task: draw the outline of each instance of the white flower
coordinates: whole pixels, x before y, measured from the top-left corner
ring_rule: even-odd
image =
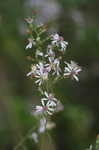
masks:
[[[31,71],[26,75],[29,76],[34,76],[35,78],[37,68],[36,65],[31,65]]]
[[[63,51],[64,52],[67,47],[68,43],[68,42],[61,40],[60,43],[61,46],[60,51]]]
[[[35,75],[37,76],[35,77],[39,79],[34,82],[39,85],[40,87],[42,83],[43,84],[44,81],[48,79],[48,73],[44,74],[46,73],[38,72],[38,75]]]
[[[46,118],[42,117],[44,118],[40,119],[40,125],[38,129],[39,134],[40,133],[44,133],[46,129],[46,121],[47,123]]]
[[[44,81],[45,80],[49,79],[48,78],[48,73],[49,73],[51,69],[50,70],[49,64],[44,64],[41,62],[38,63],[40,64],[33,65],[31,66],[31,70],[27,75],[27,76],[31,76],[39,79],[34,82],[36,83],[40,86]]]
[[[41,101],[49,101],[46,103],[51,104],[53,105],[51,106],[56,106],[57,102],[57,99],[53,96],[54,95],[50,93],[49,95],[45,90],[44,94],[46,97],[41,99]]]
[[[72,79],[76,79],[74,80],[79,81],[79,78],[77,77],[78,73],[82,70],[81,67],[80,67],[73,61],[71,61],[71,64],[70,64],[66,62],[64,63],[67,65],[64,70],[64,76],[66,77],[70,77]]]
[[[50,45],[48,45],[47,55],[46,53],[45,57],[49,57],[54,58],[55,56],[55,54],[53,50],[52,51],[52,46]]]
[[[60,62],[59,59],[56,58],[56,59],[51,60],[53,59],[49,59],[50,64],[49,64],[51,69],[53,70],[53,73],[51,74],[55,75],[55,73],[58,77],[60,74],[61,70],[60,66]]]
[[[34,115],[38,115],[43,113],[43,106],[36,105],[35,109],[36,110],[31,113]]]
[[[42,105],[41,106],[37,105],[34,112],[33,111],[33,115],[38,115],[44,113],[49,113],[47,114],[52,115],[54,112],[56,108],[54,107],[53,106],[50,102],[50,104],[48,103],[45,104],[44,101],[41,101]]]
[[[45,80],[49,79],[48,78],[48,74],[50,71],[50,69],[49,64],[45,64],[45,65],[41,62],[35,66],[37,66],[36,76],[35,77],[39,79],[34,82],[36,83],[40,86],[44,81]]]
[[[61,70],[60,65],[60,63],[59,59],[55,59],[53,63],[55,65],[53,74],[56,74],[57,76],[60,75]]]
[[[46,73],[50,72],[50,69],[49,64],[45,64],[41,62],[38,62],[40,63],[35,66],[37,66],[37,70],[43,72],[41,73]]]
[[[52,35],[52,41],[53,39],[52,43],[54,44],[58,41],[60,40],[60,36],[56,33],[57,34]]]
[[[32,24],[33,23],[33,19],[29,17],[30,18],[25,18],[25,19],[28,24]]]
[[[28,42],[29,42],[27,46],[26,45],[26,49],[31,48],[32,48],[33,43],[33,39],[30,39],[29,37]]]
[[[31,136],[35,143],[38,143],[38,136],[36,132],[33,132],[32,135],[33,136]]]
[[[60,51],[64,52],[66,50],[68,43],[69,42],[64,41],[63,37],[59,36],[56,32],[56,34],[52,35],[52,45],[54,45],[58,46]]]

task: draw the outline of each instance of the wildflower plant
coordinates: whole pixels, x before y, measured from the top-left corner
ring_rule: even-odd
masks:
[[[75,81],[79,81],[78,77],[79,73],[82,69],[78,65],[78,64],[73,61],[70,62],[70,63],[65,60],[64,62],[64,60],[68,45],[68,42],[64,40],[64,38],[57,33],[49,34],[48,33],[46,26],[43,24],[37,24],[37,21],[35,16],[30,17],[25,19],[27,23],[28,28],[27,31],[28,41],[25,49],[26,49],[27,52],[31,61],[30,71],[27,73],[27,77],[29,77],[33,81],[36,86],[38,91],[41,96],[40,100],[40,104],[35,106],[35,109],[33,106],[32,115],[38,118],[39,122],[38,128],[32,133],[31,137],[34,139],[35,143],[38,143],[39,139],[39,135],[43,133],[48,129],[55,127],[55,123],[51,122],[51,116],[55,114],[57,112],[63,109],[63,105],[62,105],[61,101],[53,92],[53,88],[54,84],[60,80],[67,78],[74,79]]]

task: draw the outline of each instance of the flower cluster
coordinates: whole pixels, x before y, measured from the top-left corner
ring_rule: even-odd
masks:
[[[77,81],[79,81],[78,75],[79,73],[82,69],[73,61],[69,63],[65,61],[64,60],[65,54],[68,44],[69,43],[64,40],[64,38],[57,33],[56,33],[49,35],[47,34],[47,30],[44,24],[38,25],[36,24],[35,17],[31,18],[24,19],[27,21],[28,27],[28,43],[26,46],[27,53],[30,55],[32,59],[31,68],[30,72],[27,73],[27,77],[30,77],[34,82],[38,88],[38,93],[39,91],[42,97],[41,100],[41,105],[36,105],[32,112],[33,116],[39,116],[39,125],[36,131],[32,133],[32,137],[37,144],[38,140],[38,135],[42,133],[44,133],[48,126],[51,127],[55,126],[53,125],[47,125],[49,124],[48,120],[52,114],[53,115],[56,111],[57,112],[63,109],[63,106],[61,102],[56,97],[53,91],[54,82],[55,84],[58,80],[67,78],[74,79]]]

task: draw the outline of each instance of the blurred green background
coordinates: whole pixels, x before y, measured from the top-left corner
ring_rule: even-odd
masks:
[[[26,40],[27,38],[25,32],[26,28],[26,24],[23,19],[31,15],[34,8],[38,10],[38,18],[39,22],[43,22],[49,26],[51,32],[57,32],[64,37],[65,40],[69,42],[69,46],[67,51],[66,58],[68,60],[73,60],[79,63],[83,70],[80,76],[80,82],[78,83],[68,80],[62,81],[58,84],[55,91],[61,100],[65,107],[63,112],[61,112],[52,117],[56,124],[56,128],[51,131],[51,140],[49,143],[49,138],[45,138],[43,146],[36,146],[31,139],[26,140],[23,145],[18,147],[18,150],[37,150],[35,149],[44,150],[83,150],[89,147],[89,143],[94,143],[96,136],[99,132],[99,1],[97,0],[0,0],[0,150],[14,150],[14,147],[23,139],[27,133],[29,129],[35,126],[35,121],[31,115],[32,104],[39,103],[39,97],[37,97],[37,93],[35,87],[31,81],[32,80],[27,79],[26,74],[29,70],[30,66],[26,58],[26,52],[25,47],[27,42]]]

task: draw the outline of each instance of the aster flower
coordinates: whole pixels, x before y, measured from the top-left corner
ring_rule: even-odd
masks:
[[[58,46],[60,51],[64,52],[66,50],[68,43],[69,42],[64,41],[63,37],[59,36],[56,32],[56,34],[52,35],[52,45],[54,45]]]
[[[51,106],[56,106],[57,102],[57,99],[53,96],[54,95],[50,93],[49,95],[45,90],[44,94],[46,97],[41,99],[41,101],[49,101],[46,103],[51,104],[53,105]]]
[[[31,65],[31,71],[26,75],[28,76],[32,76],[33,77],[34,76],[35,78],[37,68],[36,65]]]
[[[70,64],[66,62],[64,63],[67,65],[64,70],[64,77],[70,77],[72,79],[76,79],[74,80],[79,81],[79,78],[77,76],[82,69],[80,68],[82,67],[80,67],[73,61],[72,60]]]
[[[37,67],[38,72],[39,70],[44,73],[46,73],[50,72],[49,64],[45,64],[41,62],[38,62],[40,63],[36,65]]]
[[[60,42],[60,37],[57,33],[53,35],[51,35],[52,37],[52,41],[53,39],[52,44],[56,44],[59,40]]]
[[[25,18],[25,20],[28,24],[32,24],[33,22],[33,18],[32,18],[28,17],[30,18]]]
[[[43,107],[44,106],[36,105],[35,109],[36,110],[32,112],[33,115],[37,115],[42,114],[44,110]]]
[[[51,60],[53,59],[49,59],[50,64],[49,64],[51,69],[53,70],[53,73],[51,74],[55,75],[55,73],[58,77],[60,74],[61,70],[60,66],[60,62],[59,59],[56,58],[56,59]]]
[[[54,70],[53,75],[55,75],[55,73],[58,77],[60,74],[61,70],[60,66],[60,62],[59,59],[55,59],[53,63],[54,67],[53,65],[54,68],[52,69]]]
[[[37,66],[36,76],[35,77],[39,79],[34,82],[36,83],[40,86],[44,81],[48,79],[48,74],[50,71],[50,69],[49,64],[45,64],[45,65],[41,62],[35,66]]]
[[[49,57],[54,58],[55,56],[55,54],[53,50],[52,51],[52,46],[50,45],[48,45],[47,54],[46,53],[45,57]]]
[[[55,107],[52,107],[54,106],[50,103],[51,104],[47,103],[45,105],[44,101],[41,101],[42,106],[41,104],[41,106],[37,105],[34,112],[33,111],[33,115],[38,115],[44,113],[49,113],[47,114],[52,115],[54,113],[55,109]]]
[[[61,46],[60,51],[64,52],[67,47],[68,43],[69,42],[63,41],[65,40],[61,40],[60,43],[60,48]]]
[[[30,49],[29,48],[31,49],[33,44],[34,44],[34,43],[33,39],[29,38],[28,41],[28,45],[27,43],[26,49]]]

